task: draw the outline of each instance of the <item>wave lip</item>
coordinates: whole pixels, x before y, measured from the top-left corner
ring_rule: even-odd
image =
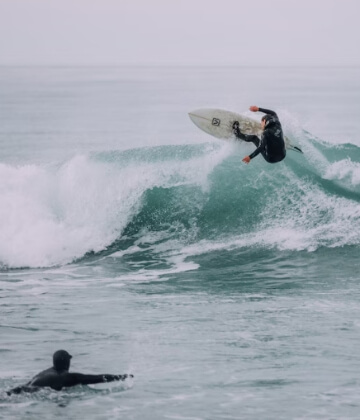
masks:
[[[99,166],[94,164],[84,157],[76,157],[57,170],[35,166],[16,168],[2,165],[0,169],[2,178],[10,181],[2,183],[1,225],[0,229],[2,238],[0,252],[0,258],[3,264],[10,267],[42,267],[65,264],[91,250],[98,251],[116,238],[121,220],[124,226],[132,208],[137,200],[137,191],[119,187],[110,173]],[[119,201],[123,201],[122,206],[118,206]]]

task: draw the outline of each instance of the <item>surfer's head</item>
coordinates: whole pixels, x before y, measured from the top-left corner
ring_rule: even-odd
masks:
[[[53,365],[56,371],[68,371],[70,366],[70,361],[72,357],[67,351],[63,350],[57,350],[53,355]]]
[[[261,120],[261,126],[263,130],[266,128],[268,124],[274,121],[273,117],[271,115],[267,114],[263,116]]]

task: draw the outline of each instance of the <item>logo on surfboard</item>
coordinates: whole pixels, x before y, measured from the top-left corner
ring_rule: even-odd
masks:
[[[212,125],[216,126],[220,126],[221,120],[217,118],[213,118],[212,121]]]

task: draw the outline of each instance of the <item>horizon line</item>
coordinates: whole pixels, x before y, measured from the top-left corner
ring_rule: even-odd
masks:
[[[272,64],[207,64],[189,63],[185,64],[157,63],[142,63],[104,64],[87,63],[79,64],[52,64],[38,63],[34,64],[6,63],[0,63],[0,67],[20,67],[24,68],[29,67],[57,68],[61,67],[74,68],[97,67],[98,68],[121,67],[139,67],[150,68],[148,67],[159,68],[191,67],[208,68],[257,68],[261,67],[266,68],[344,68],[355,68],[360,67],[360,64]]]

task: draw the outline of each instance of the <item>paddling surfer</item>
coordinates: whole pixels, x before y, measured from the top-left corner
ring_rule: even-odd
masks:
[[[132,377],[134,376],[125,374],[121,375],[114,375],[106,374],[96,375],[76,373],[71,373],[69,372],[71,356],[66,350],[57,350],[53,356],[53,367],[50,368],[41,372],[25,385],[17,387],[7,391],[7,395],[17,394],[24,392],[28,392],[33,393],[44,387],[49,387],[59,392],[63,388],[78,385],[96,384],[101,383],[124,380],[128,377]]]

